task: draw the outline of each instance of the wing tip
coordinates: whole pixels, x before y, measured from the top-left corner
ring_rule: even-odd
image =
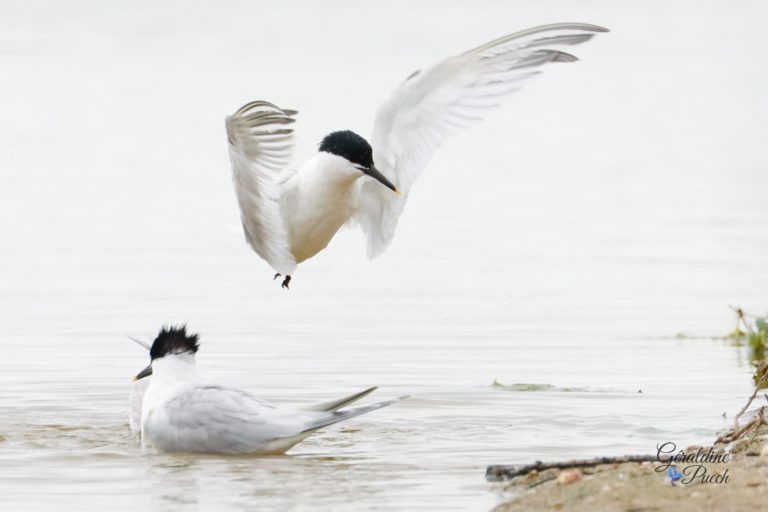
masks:
[[[293,128],[279,128],[295,123],[298,110],[283,109],[270,102],[262,100],[255,100],[245,104],[234,113],[224,118],[228,141],[231,146],[237,146],[242,139],[257,135],[271,138],[273,142],[277,142],[277,138],[284,139],[293,135]]]
[[[369,413],[399,402],[411,396],[409,395],[398,397],[352,408],[334,410],[332,415],[321,419],[310,422],[302,432],[303,433],[311,432],[361,415]]]
[[[579,58],[569,53],[561,51],[557,51],[552,60],[552,62],[564,62],[562,63],[576,62],[580,60]]]
[[[588,32],[605,33],[610,32],[610,29],[600,25],[578,22],[563,22],[561,23],[556,23],[538,26],[539,27],[533,27],[529,30],[533,31],[556,30],[580,30]]]
[[[555,23],[536,26],[527,29],[502,36],[487,43],[467,51],[463,54],[477,54],[494,47],[522,37],[532,36],[544,32],[568,30],[576,30],[584,32],[603,33],[611,31],[608,28],[598,25],[583,23],[563,22],[565,23]]]
[[[253,100],[245,104],[238,109],[233,116],[237,116],[251,110],[269,110],[282,113],[288,116],[292,116],[298,114],[297,110],[282,108],[266,100]]]

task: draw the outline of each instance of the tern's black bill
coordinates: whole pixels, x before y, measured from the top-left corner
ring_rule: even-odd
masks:
[[[134,381],[137,381],[148,376],[152,375],[152,368],[151,364],[145,368],[134,377]]]
[[[399,195],[400,193],[397,187],[388,180],[376,167],[372,165],[368,168],[361,168],[362,172],[371,177],[375,179],[385,186]]]

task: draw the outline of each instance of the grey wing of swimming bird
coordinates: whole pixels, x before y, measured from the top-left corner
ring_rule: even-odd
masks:
[[[297,263],[291,252],[288,232],[281,213],[281,183],[285,177],[285,169],[291,157],[293,145],[293,130],[288,126],[295,121],[296,111],[283,109],[264,101],[255,101],[245,105],[226,120],[226,125],[232,169],[232,175],[246,240],[253,250],[269,263],[275,271],[284,275],[292,275]]]
[[[382,253],[392,240],[399,217],[403,210],[411,187],[428,163],[435,151],[447,138],[480,120],[509,94],[519,90],[524,83],[541,72],[540,68],[550,63],[572,62],[578,59],[561,48],[582,43],[592,38],[596,33],[609,31],[601,26],[577,23],[561,23],[536,27],[504,36],[461,54],[445,59],[430,67],[412,73],[379,108],[375,118],[371,142],[374,162],[378,169],[399,188],[401,195],[392,194],[375,182],[367,181],[361,184],[360,198],[354,217],[366,234],[368,258],[373,258]]]
[[[167,451],[191,451],[229,453],[282,453],[318,429],[385,407],[406,398],[402,397],[353,408],[343,409],[338,408],[361,398],[374,390],[373,388],[342,399],[325,403],[322,409],[301,409],[279,408],[242,390],[221,386],[202,385],[192,387],[165,404],[163,413],[168,422],[167,428],[153,428],[152,441]]]
[[[285,414],[281,409],[242,390],[216,385],[197,385],[189,388],[164,404],[162,412],[167,422],[167,428],[161,424],[152,429],[152,442],[167,451],[191,451],[229,453],[243,453],[264,451],[272,442],[299,434],[306,419],[295,415]]]

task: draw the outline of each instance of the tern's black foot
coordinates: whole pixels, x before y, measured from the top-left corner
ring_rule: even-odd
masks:
[[[273,278],[273,280],[277,280],[276,279],[281,276],[281,274],[280,273],[276,273]]]
[[[282,283],[282,288],[287,289],[289,289],[289,284],[291,280],[291,276],[289,275],[287,276],[285,276],[285,278]]]

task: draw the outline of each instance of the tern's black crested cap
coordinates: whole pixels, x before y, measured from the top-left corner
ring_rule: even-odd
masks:
[[[187,334],[185,325],[177,327],[163,327],[154,341],[150,350],[150,356],[152,360],[157,359],[169,354],[177,354],[188,353],[195,354],[199,348],[198,337],[196,333]]]
[[[343,157],[355,164],[359,164],[366,168],[370,168],[373,164],[372,149],[370,145],[364,138],[349,130],[331,132],[321,141],[318,151],[331,153]]]

